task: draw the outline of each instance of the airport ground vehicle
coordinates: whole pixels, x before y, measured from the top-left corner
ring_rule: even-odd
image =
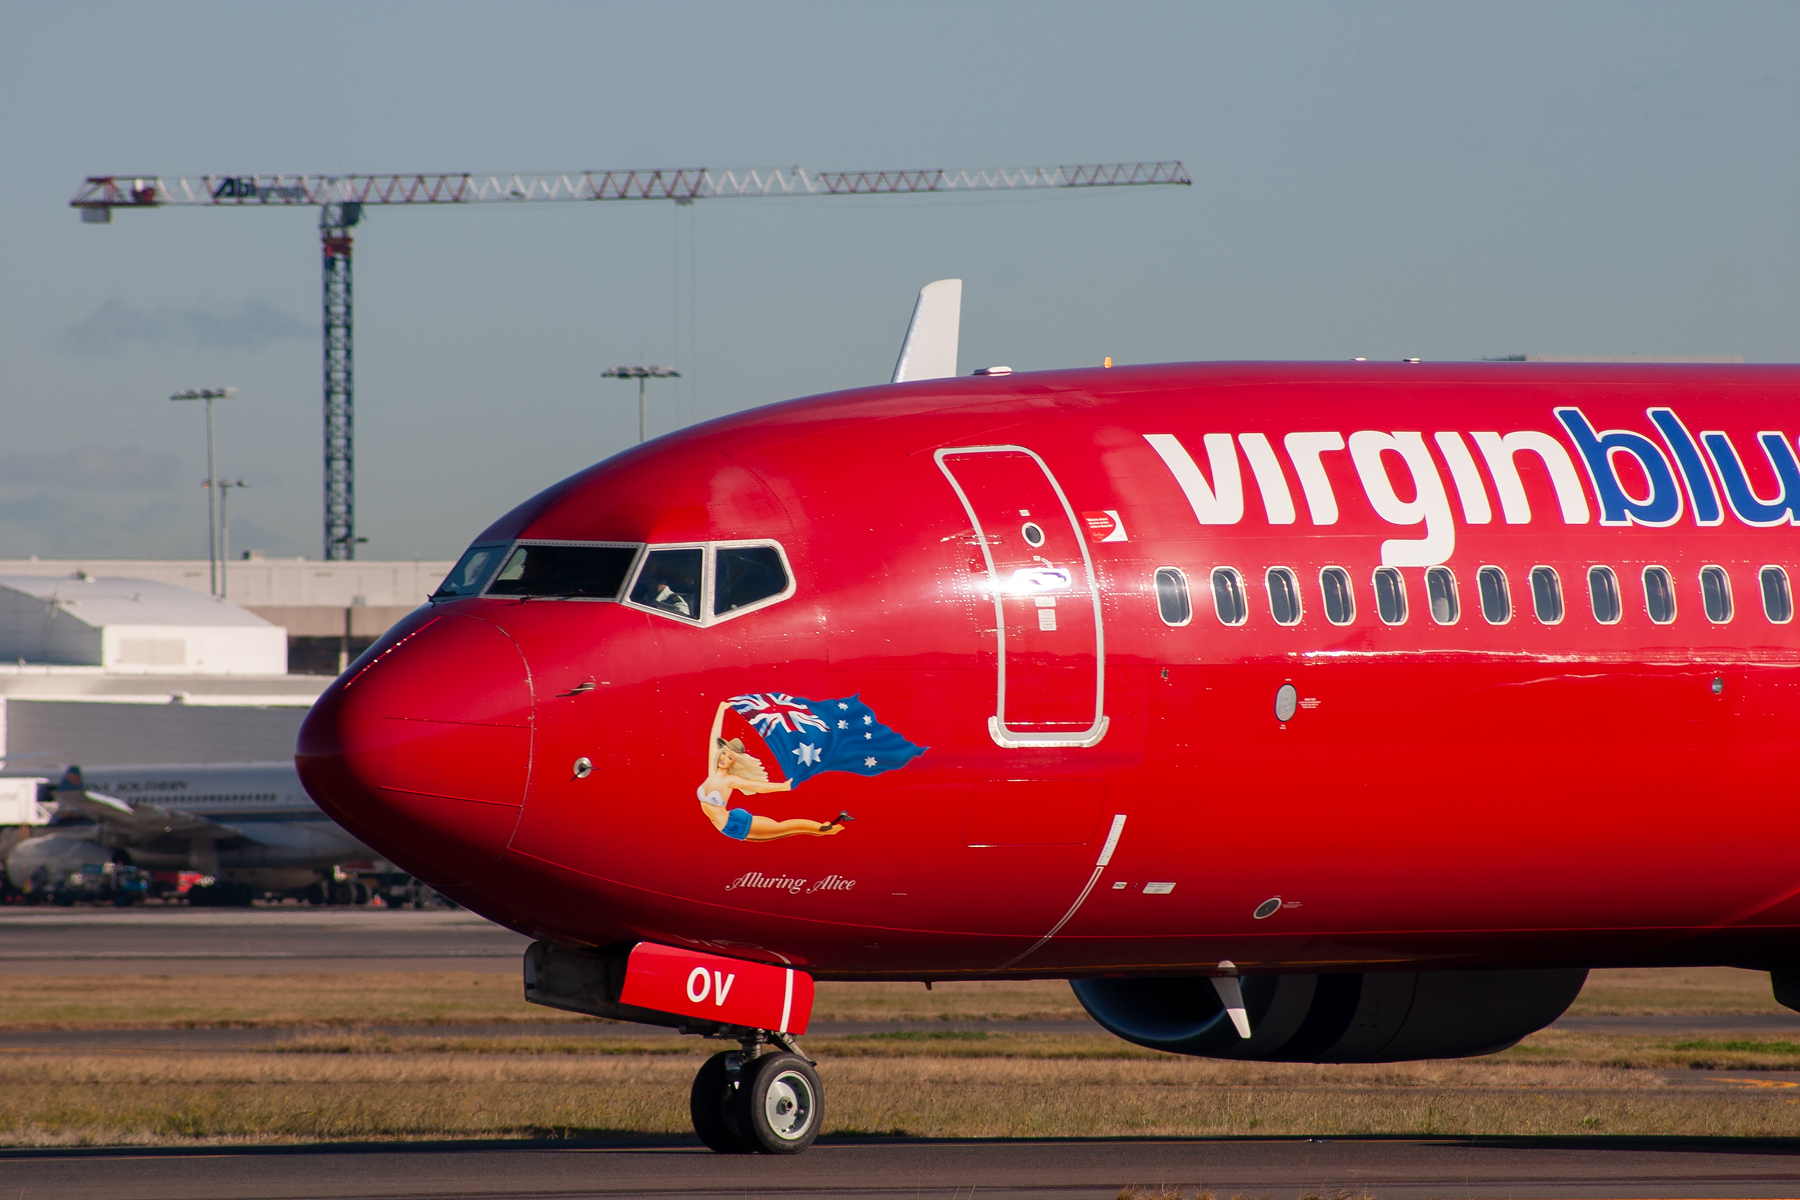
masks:
[[[313,883],[281,890],[260,889],[192,871],[149,870],[131,865],[126,852],[115,850],[104,856],[105,849],[92,841],[97,826],[81,823],[55,829],[44,842],[25,851],[16,864],[19,883],[0,873],[0,903],[107,904],[121,907],[151,901],[167,903],[183,902],[192,907],[243,907],[259,901],[294,901],[316,906],[376,905],[393,908],[455,907],[453,903],[419,881],[380,862],[312,871]],[[0,859],[5,859],[18,842],[0,849]],[[78,861],[83,858],[100,858],[97,862]]]
[[[397,626],[325,693],[303,727],[298,764],[309,791],[355,835],[466,906],[538,940],[527,960],[527,994],[544,1003],[740,1040],[695,1081],[695,1129],[719,1150],[796,1151],[817,1133],[823,1095],[797,1047],[813,979],[1067,978],[1096,1020],[1130,1041],[1179,1053],[1266,1060],[1365,1062],[1486,1053],[1554,1020],[1594,966],[1728,964],[1771,970],[1779,997],[1796,998],[1800,753],[1800,644],[1791,583],[1800,566],[1800,367],[1190,363],[942,379],[802,399],[715,421],[626,452],[545,490],[482,532],[434,602]]]

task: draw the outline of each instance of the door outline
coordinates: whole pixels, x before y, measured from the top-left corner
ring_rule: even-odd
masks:
[[[1038,453],[1017,444],[939,448],[933,457],[962,504],[979,541],[995,609],[998,671],[995,712],[987,721],[991,738],[1003,748],[1058,747],[1089,748],[1099,743],[1105,735],[1111,721],[1105,713],[1105,654],[1103,618],[1097,579],[1082,528],[1057,478]],[[945,461],[947,456],[986,453],[1018,453],[1033,459],[1054,492],[1080,548],[1094,617],[1096,685],[1093,722],[1085,732],[1050,731],[1040,732],[1010,730],[1004,725],[1007,655],[1004,601],[986,532],[961,484]]]

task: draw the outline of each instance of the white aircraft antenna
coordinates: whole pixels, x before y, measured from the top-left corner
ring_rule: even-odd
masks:
[[[956,376],[962,288],[962,279],[944,279],[927,284],[919,293],[891,381],[897,383]]]

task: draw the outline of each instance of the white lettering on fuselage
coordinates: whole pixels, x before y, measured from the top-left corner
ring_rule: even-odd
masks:
[[[822,891],[848,891],[856,886],[857,881],[835,874],[828,875],[816,881],[783,875],[769,876],[757,871],[749,871],[728,883],[724,890],[730,891],[742,888],[783,890],[793,894],[811,894]]]
[[[1370,504],[1384,521],[1398,525],[1425,524],[1426,535],[1419,539],[1389,539],[1381,544],[1382,563],[1387,566],[1429,566],[1448,560],[1455,547],[1455,529],[1443,483],[1419,432],[1357,431],[1348,438],[1350,454]],[[1410,473],[1414,500],[1402,501],[1396,492],[1382,455],[1392,453],[1402,460]]]
[[[1421,537],[1385,539],[1380,546],[1383,566],[1432,566],[1448,560],[1455,550],[1456,525],[1443,471],[1447,471],[1466,525],[1485,525],[1494,520],[1489,485],[1505,524],[1529,524],[1534,516],[1517,464],[1521,453],[1535,458],[1547,476],[1564,524],[1589,524],[1597,507],[1601,526],[1670,526],[1689,510],[1698,526],[1719,525],[1726,509],[1750,528],[1800,524],[1800,459],[1788,434],[1760,431],[1754,439],[1767,464],[1759,473],[1778,482],[1780,490],[1767,499],[1753,489],[1739,448],[1725,432],[1706,431],[1696,437],[1669,407],[1647,409],[1649,431],[1597,428],[1579,408],[1563,407],[1553,411],[1561,435],[1535,430],[1469,432],[1487,478],[1463,433],[1442,430],[1431,435],[1439,456],[1434,458],[1423,431],[1301,431],[1279,437],[1314,526],[1335,525],[1341,514],[1324,455],[1346,450],[1369,507],[1388,525],[1422,527]],[[1204,469],[1176,435],[1161,432],[1142,435],[1167,467],[1200,525],[1237,525],[1246,511],[1240,450],[1257,487],[1269,525],[1293,524],[1297,517],[1294,499],[1270,434],[1201,434],[1207,464]]]

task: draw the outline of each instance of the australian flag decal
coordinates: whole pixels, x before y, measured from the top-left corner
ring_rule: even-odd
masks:
[[[760,735],[780,760],[780,769],[795,786],[822,771],[843,771],[871,777],[903,767],[928,749],[912,743],[882,723],[857,696],[836,699],[812,700],[781,693],[759,693],[734,696],[727,702]]]

